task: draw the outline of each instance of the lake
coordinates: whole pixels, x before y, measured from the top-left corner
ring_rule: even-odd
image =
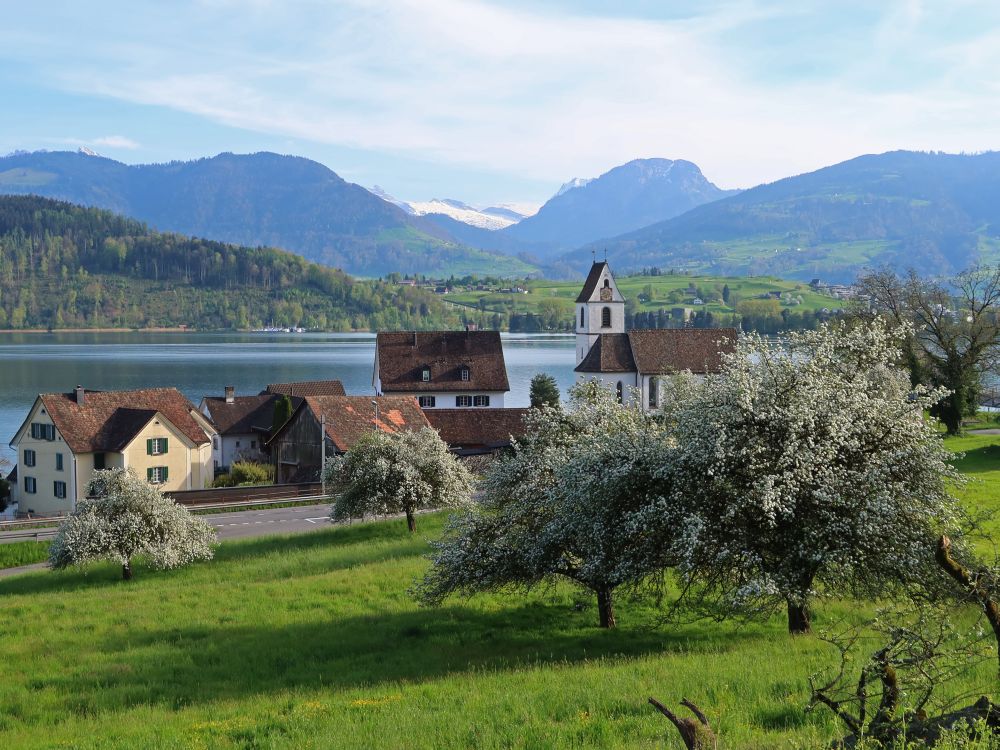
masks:
[[[340,379],[350,395],[371,395],[375,334],[264,334],[115,332],[109,333],[0,334],[0,455],[12,460],[14,456],[8,445],[38,393],[69,391],[78,384],[96,391],[174,386],[197,406],[203,395],[222,395],[224,386],[235,385],[237,395],[256,394],[271,382]],[[505,401],[508,406],[529,406],[529,381],[538,371],[554,375],[563,393],[574,381],[574,337],[570,335],[536,334],[501,334],[511,391]]]

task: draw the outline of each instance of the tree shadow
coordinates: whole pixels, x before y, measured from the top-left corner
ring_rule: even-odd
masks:
[[[671,632],[635,627],[606,632],[580,621],[596,616],[593,611],[575,614],[566,605],[538,602],[500,611],[484,611],[461,606],[335,619],[323,618],[282,626],[191,626],[122,634],[98,644],[100,666],[76,673],[69,669],[34,687],[53,689],[77,703],[85,701],[88,711],[99,712],[155,703],[175,707],[291,689],[364,688],[377,691],[380,686],[437,679],[451,674],[485,670],[509,670],[531,666],[675,652],[720,652],[738,647],[741,641],[758,636],[721,629],[679,629]]]

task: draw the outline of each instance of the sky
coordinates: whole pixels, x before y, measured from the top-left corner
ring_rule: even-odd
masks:
[[[826,166],[861,154],[903,149],[975,152],[1000,148],[1000,2],[968,0],[927,1],[693,0],[506,0],[134,0],[122,1],[0,0],[0,151],[89,148],[129,164],[268,150],[316,159],[353,183],[376,185],[403,199],[455,198],[476,204],[540,204],[572,177],[592,177],[635,158],[659,157],[694,161],[720,188],[747,187]]]

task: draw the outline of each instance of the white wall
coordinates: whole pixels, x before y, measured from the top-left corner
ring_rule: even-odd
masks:
[[[504,408],[504,402],[505,392],[487,391],[467,391],[455,392],[451,391],[435,392],[384,392],[384,396],[413,396],[417,398],[424,396],[433,396],[437,399],[434,408],[442,409],[466,408],[472,409],[484,407],[456,407],[456,396],[468,396],[485,395],[490,397],[489,408]]]

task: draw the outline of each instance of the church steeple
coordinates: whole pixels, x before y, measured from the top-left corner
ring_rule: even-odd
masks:
[[[576,301],[576,364],[579,365],[601,333],[625,333],[624,309],[625,301],[617,286],[607,261],[594,262],[592,266],[582,290]]]

